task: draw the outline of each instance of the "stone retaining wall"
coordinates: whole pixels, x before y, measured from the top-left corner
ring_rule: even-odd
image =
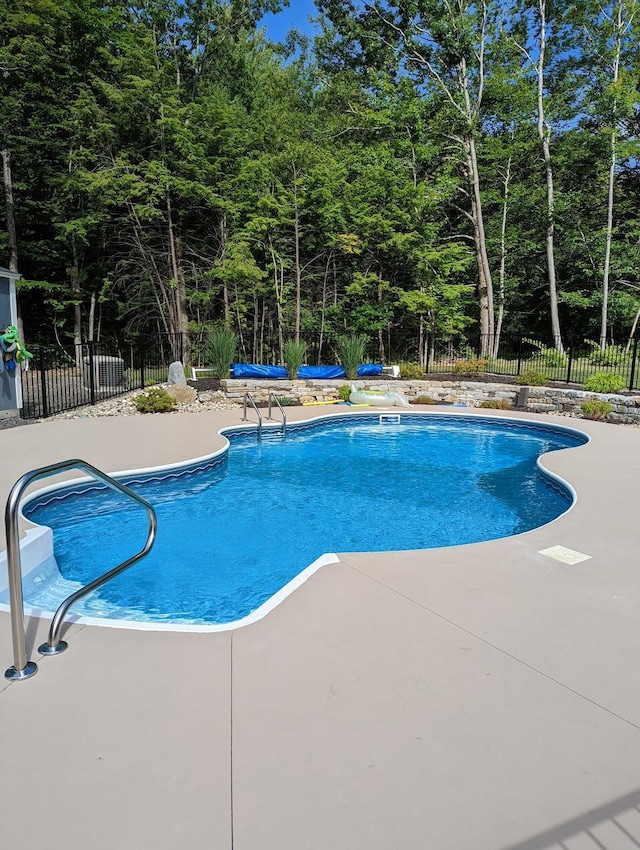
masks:
[[[221,382],[221,387],[227,398],[242,401],[246,392],[251,393],[256,402],[267,402],[269,391],[294,399],[297,404],[335,400],[338,396],[340,387],[353,384],[359,389],[403,392],[410,401],[421,396],[427,396],[440,403],[455,404],[465,404],[470,407],[478,407],[483,401],[491,399],[502,399],[516,407],[523,388],[511,384],[493,383],[479,383],[468,380],[378,380],[374,379],[350,381],[344,379],[330,380],[295,380],[228,379]],[[593,394],[579,390],[545,387],[530,387],[525,403],[517,409],[533,412],[562,413],[581,416],[581,405],[585,400],[596,399],[607,401],[613,405],[613,412],[607,417],[607,421],[628,424],[640,424],[640,395]]]

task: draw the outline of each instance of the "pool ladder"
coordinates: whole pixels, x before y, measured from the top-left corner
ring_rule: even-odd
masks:
[[[18,515],[21,500],[28,486],[38,480],[73,469],[82,470],[108,487],[129,497],[146,511],[148,520],[148,531],[146,541],[142,549],[134,555],[72,594],[62,602],[56,611],[51,623],[47,642],[41,645],[38,650],[42,655],[54,655],[62,653],[68,648],[68,644],[60,638],[63,622],[69,608],[77,601],[118,575],[148,554],[155,542],[157,521],[154,509],[148,501],[131,489],[85,461],[74,459],[29,471],[15,483],[8,497],[5,513],[5,524],[7,544],[7,561],[14,663],[5,673],[5,678],[14,681],[23,681],[34,675],[38,669],[35,663],[28,660],[26,648],[26,635],[24,621],[24,609]]]
[[[282,417],[282,434],[283,438],[286,438],[287,422],[286,415],[282,406],[277,396],[274,392],[270,391],[269,393],[268,419],[272,421],[272,400],[274,401],[280,412]]]
[[[257,428],[257,441],[262,442],[263,424],[263,418],[251,393],[246,392],[244,397],[242,421],[248,421],[247,414],[247,408],[250,404],[256,413],[258,421]],[[267,420],[272,420],[272,410],[274,401],[281,414],[282,418],[282,436],[286,439],[287,422],[286,415],[277,395],[273,391],[269,391],[268,398],[268,413]]]
[[[247,412],[248,403],[252,406],[257,416],[258,421],[257,428],[257,441],[261,443],[262,437],[262,433],[263,421],[262,416],[258,408],[252,395],[246,392],[244,398],[242,421],[248,421]]]

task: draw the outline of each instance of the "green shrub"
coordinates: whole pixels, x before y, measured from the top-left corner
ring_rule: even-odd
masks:
[[[583,385],[584,390],[591,392],[602,393],[615,393],[625,387],[625,380],[619,375],[614,373],[598,372],[588,378]]]
[[[547,376],[543,373],[534,369],[528,369],[524,372],[515,378],[516,384],[524,386],[544,386],[547,382]]]
[[[341,401],[348,401],[351,392],[351,388],[347,385],[342,385],[338,391],[338,395]]]
[[[413,362],[404,362],[400,364],[400,377],[405,380],[416,380],[424,377],[425,373],[424,368],[418,364]]]
[[[357,376],[357,370],[363,361],[367,341],[367,337],[363,335],[340,336],[339,343],[339,353],[341,365],[344,367],[348,378],[354,380]]]
[[[522,341],[528,343],[537,349],[537,353],[533,355],[529,358],[538,362],[542,361],[543,365],[552,368],[562,367],[567,365],[567,355],[559,351],[555,348],[549,348],[539,341],[530,338],[526,338]]]
[[[293,406],[299,403],[295,397],[279,397],[280,404],[284,407],[285,406]]]
[[[289,378],[293,380],[297,377],[298,369],[303,365],[306,355],[306,343],[302,341],[298,342],[291,340],[284,343],[284,360],[288,373]]]
[[[221,326],[213,331],[209,340],[207,350],[207,357],[208,363],[214,376],[219,379],[228,378],[230,366],[234,359],[237,347],[237,337],[234,332]]]
[[[138,411],[142,413],[156,413],[169,412],[174,410],[176,406],[176,401],[162,388],[155,387],[150,389],[145,393],[134,397],[133,401]]]
[[[411,400],[411,404],[431,405],[436,405],[440,402],[437,400],[427,396],[419,396]]]
[[[585,401],[581,406],[584,417],[591,420],[600,421],[604,420],[613,411],[613,405],[606,401],[593,400],[589,401]]]
[[[491,409],[508,410],[512,408],[511,404],[508,400],[504,399],[487,399],[480,403],[479,408]]]
[[[624,362],[629,357],[623,346],[607,345],[604,350],[600,347],[599,343],[585,339],[584,342],[591,347],[591,351],[588,358],[590,363],[595,365],[608,366],[618,365]]]
[[[465,375],[482,374],[486,371],[489,361],[486,359],[471,358],[473,359],[464,360],[456,362],[453,370],[456,375]]]

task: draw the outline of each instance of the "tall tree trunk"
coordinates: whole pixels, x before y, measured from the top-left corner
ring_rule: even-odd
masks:
[[[254,292],[254,302],[253,325],[252,359],[251,362],[259,362],[257,358],[259,320],[259,303],[257,295]]]
[[[300,228],[298,198],[298,192],[297,171],[294,164],[293,168],[294,182],[293,186],[294,202],[294,270],[296,299],[295,302],[295,341],[299,342],[300,336],[301,314],[301,277],[300,254]]]
[[[547,191],[547,222],[546,245],[551,322],[552,333],[554,345],[559,352],[563,352],[563,347],[558,312],[557,285],[554,244],[555,222],[555,205],[552,163],[550,149],[550,138],[551,132],[545,116],[544,91],[544,75],[546,43],[546,0],[538,0],[539,20],[540,20],[539,51],[537,66],[537,91],[538,133],[542,149],[542,153],[545,166]]]
[[[322,352],[324,340],[325,319],[327,296],[327,287],[330,264],[333,258],[333,252],[330,252],[326,262],[322,288],[321,317],[319,333],[318,351],[317,358],[318,365],[322,363]]]
[[[284,265],[277,256],[271,242],[269,246],[272,259],[274,279],[274,288],[276,303],[276,314],[279,352],[279,362],[281,365],[284,361],[283,317],[282,310],[282,301],[284,286]]]
[[[497,359],[499,351],[500,339],[504,313],[505,293],[506,244],[506,229],[508,209],[508,202],[510,186],[510,180],[512,157],[509,157],[504,179],[503,204],[501,226],[500,249],[499,287],[498,296],[498,313],[496,325],[493,352],[493,357]]]
[[[474,136],[470,135],[465,141],[467,153],[467,164],[471,194],[472,215],[474,226],[474,237],[479,277],[478,289],[480,320],[480,332],[482,337],[481,354],[487,354],[491,349],[494,331],[494,297],[492,276],[488,258],[481,192]]]
[[[608,183],[607,221],[606,229],[605,250],[602,289],[602,304],[600,338],[600,346],[603,351],[607,344],[608,302],[613,222],[615,172],[617,161],[617,94],[614,94],[613,113],[610,146],[610,161]],[[623,22],[622,18],[623,8],[623,0],[618,0],[616,12],[615,31],[615,48],[612,79],[614,92],[616,91],[619,75]]]
[[[167,220],[171,262],[174,283],[173,294],[173,332],[182,335],[182,361],[184,366],[189,366],[191,360],[190,341],[186,300],[186,284],[182,259],[182,243],[174,220],[169,189],[166,194]]]
[[[629,336],[626,347],[626,353],[628,354],[630,351],[633,339],[634,339],[637,328],[640,321],[640,309],[639,307],[636,313]]]
[[[90,308],[89,314],[88,325],[87,338],[89,342],[93,342],[95,337],[95,316],[96,298],[96,294],[94,290],[91,295]]]
[[[229,296],[227,280],[226,277],[223,281],[223,301],[224,321],[225,327],[229,327],[230,321]],[[221,251],[220,260],[223,261],[225,259],[227,242],[226,217],[223,216],[220,224],[221,246]]]
[[[378,332],[378,343],[379,355],[380,359],[383,363],[386,362],[385,353],[384,339],[383,334],[383,329],[379,327]],[[383,301],[383,292],[382,281],[380,277],[377,289],[377,296],[378,304],[381,305]]]
[[[78,369],[82,369],[82,360],[83,356],[82,343],[82,321],[81,298],[80,269],[80,260],[75,238],[72,238],[72,253],[73,255],[70,276],[71,287],[74,294],[74,355]]]
[[[15,221],[15,211],[13,193],[12,175],[9,149],[5,148],[1,152],[3,167],[3,177],[6,217],[8,249],[8,269],[14,273],[18,273],[18,258],[17,239]]]

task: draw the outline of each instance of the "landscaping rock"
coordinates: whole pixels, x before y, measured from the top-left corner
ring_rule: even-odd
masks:
[[[170,385],[181,386],[187,386],[183,365],[179,360],[170,364],[168,368],[168,382]]]
[[[176,384],[169,385],[166,392],[180,404],[190,404],[196,401],[198,396],[196,391],[185,383],[184,385]]]

